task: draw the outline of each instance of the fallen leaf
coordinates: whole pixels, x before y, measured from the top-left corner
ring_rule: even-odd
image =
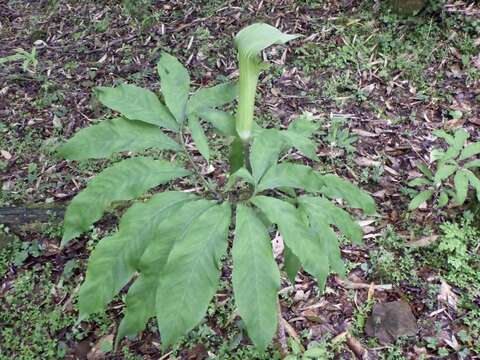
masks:
[[[7,160],[9,160],[13,157],[12,156],[8,151],[4,150],[0,150],[1,155]]]
[[[359,157],[354,160],[356,164],[363,167],[376,166],[380,166],[381,163],[378,161],[373,160],[366,157]]]
[[[406,245],[410,247],[426,247],[430,245],[435,242],[438,238],[440,236],[436,235],[432,235],[428,236],[425,236],[417,240],[408,242]]]
[[[439,302],[443,303],[447,305],[456,310],[457,308],[458,296],[453,292],[451,287],[449,284],[442,280],[439,294],[437,298]]]

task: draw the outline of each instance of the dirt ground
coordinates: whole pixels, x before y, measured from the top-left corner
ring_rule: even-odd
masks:
[[[71,162],[59,158],[54,149],[81,128],[112,114],[94,98],[93,88],[127,82],[158,91],[160,85],[154,68],[162,50],[175,55],[189,69],[194,86],[210,86],[238,76],[233,37],[243,26],[260,21],[303,36],[287,46],[274,47],[264,55],[273,64],[260,78],[256,117],[261,126],[283,127],[302,114],[322,124],[318,138],[319,169],[342,175],[371,193],[377,202],[379,215],[359,219],[365,234],[363,247],[344,242],[341,249],[349,274],[347,281],[330,276],[325,294],[319,295],[314,282],[305,272],[298,276],[295,285],[283,278],[280,296],[285,335],[290,353],[301,358],[302,349],[318,347],[326,353],[318,358],[425,359],[480,359],[480,272],[478,200],[472,195],[463,207],[453,205],[441,210],[429,205],[412,212],[406,210],[414,191],[405,184],[420,175],[416,163],[429,163],[431,149],[446,146],[431,133],[434,129],[466,128],[472,141],[479,140],[480,118],[480,7],[468,1],[437,2],[414,17],[399,17],[390,13],[384,2],[347,0],[340,1],[288,0],[252,1],[34,1],[5,0],[0,2],[0,59],[15,53],[19,47],[31,55],[18,60],[0,63],[0,207],[27,206],[63,208],[108,161]],[[0,359],[273,359],[281,356],[276,343],[265,353],[258,352],[250,343],[232,302],[228,265],[221,288],[204,321],[172,350],[162,354],[159,334],[154,321],[138,338],[124,340],[116,353],[112,349],[112,340],[122,312],[122,300],[119,296],[105,313],[77,323],[76,294],[84,276],[88,255],[98,240],[115,228],[116,216],[112,213],[65,250],[60,250],[61,224],[53,217],[44,224],[0,227]],[[374,306],[399,300],[406,301],[417,322],[413,335],[381,342],[365,326]],[[220,139],[210,169],[198,154],[198,161],[213,181],[224,182],[226,165]],[[450,252],[442,244],[461,244]],[[455,267],[456,260],[467,264],[469,269]]]

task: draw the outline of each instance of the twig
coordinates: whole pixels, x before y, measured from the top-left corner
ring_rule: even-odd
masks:
[[[352,351],[358,359],[363,360],[368,360],[369,358],[368,352],[357,339],[352,336],[348,333],[347,332],[346,339],[346,343],[347,345]]]
[[[375,290],[384,291],[388,291],[393,289],[393,285],[391,284],[386,284],[376,285],[364,283],[355,283],[347,280],[343,280],[338,277],[335,277],[335,282],[342,287],[349,289],[368,289],[372,291],[371,289]]]

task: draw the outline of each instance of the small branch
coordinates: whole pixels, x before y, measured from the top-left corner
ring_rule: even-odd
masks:
[[[343,280],[338,277],[335,277],[335,280],[338,285],[347,289],[370,289],[382,291],[388,291],[393,289],[393,285],[391,284],[385,284],[375,285],[364,283],[355,283],[347,280]]]
[[[285,357],[288,353],[288,348],[286,340],[285,327],[284,321],[285,321],[282,316],[280,301],[277,301],[278,317],[278,340],[280,347],[280,351],[283,357]]]

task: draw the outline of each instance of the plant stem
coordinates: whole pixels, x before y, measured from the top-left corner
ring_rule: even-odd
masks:
[[[179,132],[179,141],[187,158],[188,161],[194,170],[197,179],[200,179],[206,189],[207,189],[211,192],[217,201],[221,202],[225,201],[221,193],[217,191],[217,189],[211,185],[203,175],[202,176],[201,170],[196,164],[189,152],[186,146],[185,140],[183,134],[184,127],[182,125]],[[196,181],[196,182],[198,186],[198,181]]]
[[[247,141],[242,141],[243,146],[243,150],[244,164],[245,168],[251,173],[252,173],[252,171],[250,159],[250,147],[251,145],[250,140],[245,140]]]

